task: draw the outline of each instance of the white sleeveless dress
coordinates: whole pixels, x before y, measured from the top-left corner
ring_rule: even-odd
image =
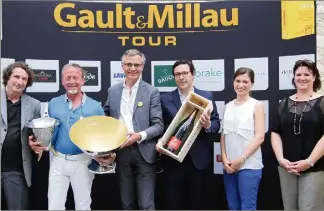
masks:
[[[255,131],[254,128],[254,113],[256,104],[260,101],[253,98],[251,98],[242,105],[235,105],[234,100],[228,103],[225,110],[224,114],[223,125],[223,132],[222,132],[225,137],[225,148],[228,160],[233,160],[241,156],[249,143],[254,140]],[[255,153],[247,159],[240,169],[261,169],[263,168],[261,148],[259,147]]]

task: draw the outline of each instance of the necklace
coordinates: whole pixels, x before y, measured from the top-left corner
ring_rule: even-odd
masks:
[[[306,109],[308,104],[312,97],[312,94],[311,94],[302,111],[299,119],[298,130],[298,132],[296,131],[297,129],[296,130],[297,125],[296,127],[297,111],[297,100],[298,98],[296,93],[296,100],[294,102],[294,133],[295,135],[299,135],[301,130],[301,122],[303,117],[303,113],[304,113]]]

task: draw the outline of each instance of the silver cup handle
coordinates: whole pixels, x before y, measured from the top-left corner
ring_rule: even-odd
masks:
[[[50,103],[46,102],[45,105],[43,117],[49,117],[48,110],[48,104]]]

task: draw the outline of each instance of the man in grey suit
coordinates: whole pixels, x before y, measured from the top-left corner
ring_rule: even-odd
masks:
[[[10,210],[24,210],[28,209],[29,196],[28,192],[31,185],[32,157],[31,149],[28,144],[28,130],[26,126],[27,122],[32,120],[41,116],[41,103],[37,100],[23,93],[25,88],[32,85],[34,74],[28,65],[22,62],[16,62],[3,69],[3,84],[5,88],[1,90],[1,115],[2,117],[0,121],[1,133],[1,146],[0,150],[1,156],[1,192],[5,197],[7,208]]]
[[[146,209],[155,210],[154,196],[156,173],[156,169],[155,165],[156,157],[155,145],[158,137],[163,132],[164,126],[162,118],[162,114],[159,91],[153,86],[141,80],[141,76],[146,59],[144,54],[135,49],[130,49],[125,52],[122,57],[122,68],[125,74],[125,81],[108,88],[108,97],[104,107],[105,115],[119,119],[124,122],[128,129],[129,135],[121,150],[117,151],[116,163],[117,163],[116,171],[121,193],[121,200],[123,209]]]

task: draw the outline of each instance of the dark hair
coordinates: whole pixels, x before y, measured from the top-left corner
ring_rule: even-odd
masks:
[[[235,73],[233,77],[233,80],[235,80],[237,76],[238,77],[240,75],[242,75],[247,74],[250,79],[251,83],[254,84],[254,77],[255,75],[253,70],[249,68],[245,67],[240,67],[242,68],[238,68]]]
[[[296,89],[296,85],[294,81],[295,74],[296,70],[300,67],[307,67],[312,73],[315,77],[315,80],[313,84],[313,91],[318,91],[321,87],[321,83],[319,71],[317,68],[315,63],[309,60],[297,60],[293,68],[293,72],[294,76],[292,80],[292,83]]]
[[[16,68],[20,68],[24,70],[25,70],[28,75],[28,79],[26,87],[28,87],[32,86],[34,77],[34,73],[28,64],[18,61],[20,62],[15,62],[9,65],[5,68],[4,67],[2,78],[4,87],[5,86],[6,86],[14,69]]]
[[[186,59],[182,59],[177,61],[173,64],[172,71],[173,76],[174,74],[174,69],[178,66],[183,64],[187,64],[189,66],[191,74],[194,75],[195,69],[194,65],[193,65],[192,61]]]

